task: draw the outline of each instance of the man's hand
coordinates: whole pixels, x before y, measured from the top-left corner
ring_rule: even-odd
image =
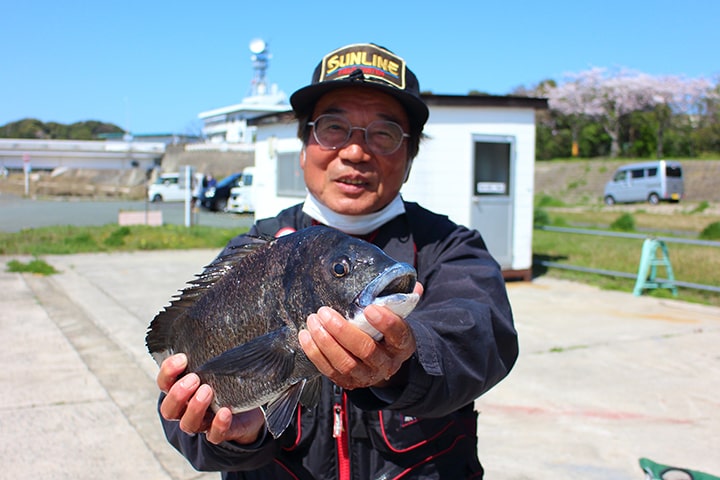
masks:
[[[369,323],[383,335],[383,340],[377,342],[367,334],[348,322],[341,314],[328,307],[323,307],[307,318],[307,329],[299,331],[300,343],[305,353],[322,374],[341,387],[348,389],[360,388],[372,386],[382,387],[392,383],[393,378],[404,362],[416,351],[416,343],[411,329],[406,321],[385,307],[370,305],[363,311]],[[414,291],[422,296],[423,288],[418,282]]]
[[[160,414],[167,420],[177,420],[181,430],[189,434],[194,434],[204,432],[211,443],[218,444],[224,441],[233,441],[243,444],[250,444],[257,440],[265,423],[263,413],[259,408],[233,415],[228,408],[221,408],[213,415],[210,409],[214,394],[210,385],[200,383],[200,379],[194,372],[177,379],[187,368],[187,357],[181,353],[167,358],[161,365],[157,378],[157,386],[167,394],[160,406]]]

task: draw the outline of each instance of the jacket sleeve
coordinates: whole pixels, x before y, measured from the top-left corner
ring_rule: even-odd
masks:
[[[227,442],[217,445],[210,443],[204,433],[192,435],[183,432],[179,427],[179,422],[166,420],[160,416],[161,421],[166,437],[171,445],[183,455],[197,471],[242,471],[255,470],[269,464],[277,454],[278,444],[270,435],[265,435],[254,444],[250,445],[241,445],[231,442]],[[164,393],[160,395],[160,403],[164,397]]]
[[[416,353],[405,363],[407,382],[402,388],[386,389],[362,389],[350,393],[352,399],[360,408],[401,410],[405,414],[423,417],[434,417],[446,415],[471,402],[494,386],[509,373],[518,355],[518,343],[511,310],[500,267],[488,252],[478,231],[459,226],[443,239],[419,249],[417,258],[418,278],[426,289],[418,306],[407,318],[415,337],[417,345]]]

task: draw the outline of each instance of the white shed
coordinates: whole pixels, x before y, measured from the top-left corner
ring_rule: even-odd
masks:
[[[422,142],[408,181],[401,192],[405,200],[417,202],[435,212],[446,214],[455,222],[479,230],[483,236],[491,253],[500,264],[507,278],[531,279],[535,142],[535,111],[548,108],[546,99],[524,97],[423,95],[431,114],[424,130],[427,138]],[[255,156],[256,178],[256,218],[262,218],[275,215],[282,209],[301,201],[306,194],[298,159],[301,143],[296,137],[297,127],[291,113],[265,116],[256,121],[258,135]]]

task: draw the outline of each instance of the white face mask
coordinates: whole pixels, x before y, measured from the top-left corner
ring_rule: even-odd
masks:
[[[303,205],[303,212],[322,224],[335,228],[345,233],[352,235],[364,235],[370,233],[399,215],[405,213],[404,204],[399,193],[386,207],[375,213],[360,215],[345,215],[337,213],[327,207],[321,203],[312,195],[309,192]]]

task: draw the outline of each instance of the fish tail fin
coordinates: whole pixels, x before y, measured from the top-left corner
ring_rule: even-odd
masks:
[[[285,391],[281,396],[269,403],[263,411],[265,417],[268,430],[274,438],[278,438],[285,430],[292,420],[301,397],[307,380],[303,380],[294,384]]]

